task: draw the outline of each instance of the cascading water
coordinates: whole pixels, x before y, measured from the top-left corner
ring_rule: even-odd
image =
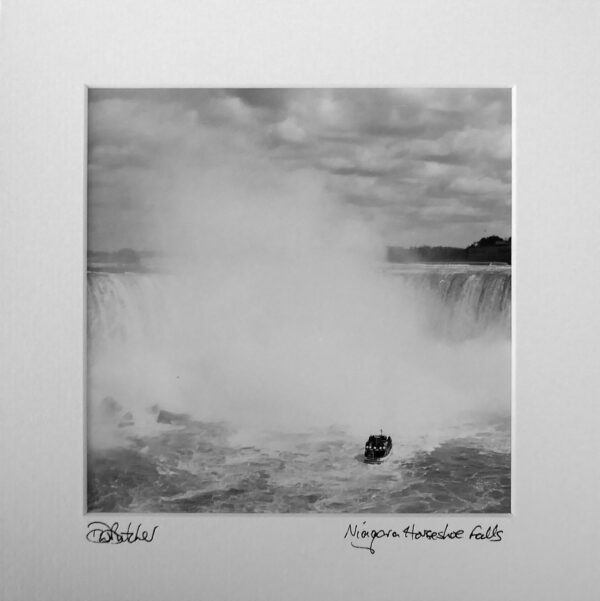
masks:
[[[168,326],[168,319],[170,312],[169,300],[165,285],[166,275],[130,272],[115,273],[89,272],[87,278],[88,310],[88,339],[90,349],[109,346],[111,343],[144,342],[152,339],[159,343],[165,336]]]
[[[188,285],[175,275],[144,272],[88,272],[88,395],[91,418],[117,412],[116,436],[89,451],[89,510],[95,511],[373,511],[378,512],[503,511],[510,510],[510,417],[505,408],[482,419],[461,415],[449,405],[477,409],[479,403],[505,407],[509,404],[511,285],[510,266],[387,265],[382,269],[386,288],[400,304],[406,328],[394,334],[397,318],[382,324],[367,321],[366,327],[382,328],[372,340],[360,336],[357,349],[339,326],[364,328],[364,316],[354,315],[365,303],[372,308],[370,296],[354,302],[348,318],[336,323],[336,306],[287,309],[274,288],[258,298],[274,303],[262,313],[248,295],[227,306],[235,287],[223,296],[207,287],[191,296]],[[394,458],[375,472],[357,461],[365,426],[362,416],[377,412],[381,425],[394,435]],[[156,424],[157,408],[191,413],[191,421]],[[284,434],[280,427],[294,425],[300,413],[314,417],[316,429],[305,426]],[[242,426],[249,410],[266,426],[262,436]],[[302,354],[286,356],[294,343],[316,355],[307,374]],[[303,318],[315,318],[312,310],[327,313],[316,331],[303,326]],[[350,416],[361,432],[333,429]],[[301,327],[287,332],[284,319],[298,319]],[[154,425],[152,430],[134,430],[143,420]],[[231,397],[246,397],[245,404],[227,404]],[[368,409],[367,413],[355,412],[358,398]],[[94,424],[90,429],[97,437],[103,430]],[[378,355],[374,345],[381,341],[384,351]],[[270,330],[263,327],[272,320],[278,324]],[[270,388],[269,377],[282,382]],[[378,391],[388,400],[379,404]],[[341,404],[329,401],[343,396]]]
[[[511,314],[511,267],[420,266],[386,266],[385,272],[400,281],[404,286],[418,300],[422,324],[440,335],[455,339],[473,338],[491,332],[501,337],[510,338]],[[88,340],[92,346],[107,344],[111,341],[136,341],[164,339],[177,305],[170,297],[174,281],[170,275],[132,272],[120,273],[89,272],[88,277]]]
[[[441,336],[456,340],[473,338],[487,334],[510,339],[511,325],[511,268],[507,266],[489,266],[485,267],[464,265],[451,266],[447,265],[396,265],[385,268],[387,272],[401,279],[418,301],[422,308],[420,315],[422,325]]]

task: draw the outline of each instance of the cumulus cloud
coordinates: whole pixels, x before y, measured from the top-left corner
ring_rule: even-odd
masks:
[[[88,198],[91,248],[102,249],[141,245],[149,235],[146,225],[170,212],[169,201],[183,172],[201,181],[203,172],[233,180],[237,177],[261,179],[261,172],[247,167],[258,159],[262,169],[278,173],[278,178],[298,176],[315,182],[376,228],[388,244],[443,244],[466,245],[485,234],[511,235],[511,95],[509,89],[235,89],[99,90],[89,92]]]
[[[306,138],[306,133],[303,128],[299,126],[295,119],[289,118],[277,124],[274,128],[275,135],[280,141],[294,144],[303,142]]]

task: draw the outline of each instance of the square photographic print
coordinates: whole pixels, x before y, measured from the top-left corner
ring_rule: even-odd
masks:
[[[510,88],[269,89],[95,89],[88,89],[87,226],[87,506],[88,512],[187,513],[508,513],[511,509],[511,367],[512,107]]]

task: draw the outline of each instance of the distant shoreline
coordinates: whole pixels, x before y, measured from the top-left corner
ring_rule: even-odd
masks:
[[[448,263],[479,264],[511,264],[511,238],[503,239],[497,236],[491,236],[482,239],[465,248],[438,246],[424,246],[407,248],[394,246],[387,246],[387,261],[393,263]]]
[[[417,265],[421,264],[428,265],[459,265],[482,266],[499,266],[510,267],[511,263],[504,261],[478,261],[456,260],[419,260],[397,261],[399,260],[392,261],[388,260],[387,264],[394,264]]]

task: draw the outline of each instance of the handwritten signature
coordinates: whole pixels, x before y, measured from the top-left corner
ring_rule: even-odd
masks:
[[[148,543],[153,541],[158,526],[154,526],[151,531],[146,530],[142,530],[142,525],[138,524],[136,528],[132,530],[132,523],[130,522],[125,530],[120,529],[120,524],[116,522],[109,524],[99,521],[93,521],[88,524],[88,531],[86,538],[90,543],[109,544],[118,544],[125,543],[146,542]]]

